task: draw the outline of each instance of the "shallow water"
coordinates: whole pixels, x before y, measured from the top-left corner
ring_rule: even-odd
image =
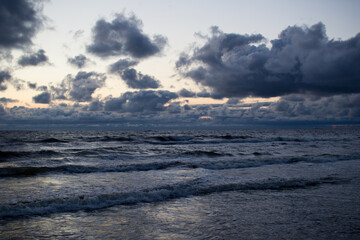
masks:
[[[359,201],[360,165],[360,129],[342,129],[259,130],[219,131],[6,131],[0,132],[0,239],[196,239],[356,239],[360,237],[360,205]]]

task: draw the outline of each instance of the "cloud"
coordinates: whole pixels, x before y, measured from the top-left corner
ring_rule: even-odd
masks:
[[[48,89],[48,87],[43,85],[38,87],[35,89],[38,91],[47,91]]]
[[[157,54],[161,52],[167,42],[166,38],[160,35],[155,35],[152,39],[142,31],[142,22],[133,15],[127,18],[124,14],[116,14],[116,17],[110,23],[103,19],[98,20],[92,30],[93,34],[93,40],[91,44],[87,46],[87,51],[102,58],[113,56],[130,56],[136,58],[146,58]]]
[[[235,128],[300,126],[310,126],[319,125],[328,126],[332,124],[360,124],[360,94],[345,94],[330,96],[313,97],[308,95],[288,95],[277,102],[267,102],[228,104],[213,104],[185,105],[177,100],[177,93],[165,91],[144,91],[127,92],[117,98],[108,98],[103,101],[95,99],[86,106],[77,103],[53,105],[49,108],[32,108],[20,107],[4,108],[0,128],[4,129],[9,128],[40,128],[44,127],[59,128],[111,128],[115,129],[138,128],[148,128],[152,129],[159,128],[181,128],[185,129],[200,128]]]
[[[237,98],[232,98],[228,99],[228,100],[226,104],[231,105],[236,105],[241,101]]]
[[[3,116],[7,114],[7,113],[4,106],[1,104],[0,105],[0,116]]]
[[[154,89],[158,88],[161,86],[159,81],[155,79],[155,78],[148,75],[145,75],[130,67],[137,65],[139,61],[136,61],[128,59],[121,59],[116,62],[110,65],[109,68],[109,72],[115,74],[119,76],[124,80],[128,87],[136,89],[150,89],[148,88]]]
[[[89,104],[88,109],[90,111],[102,111],[104,108],[104,104],[101,100],[100,102],[97,98],[97,100],[93,101]]]
[[[5,104],[10,103],[17,102],[19,101],[14,99],[8,98],[3,97],[1,98],[0,99],[0,103],[4,103]]]
[[[122,72],[127,69],[138,64],[138,61],[136,61],[128,59],[121,59],[116,62],[110,65],[109,68],[109,72],[112,73],[116,73],[120,75],[121,75]]]
[[[22,56],[18,61],[18,64],[24,67],[27,66],[36,66],[41,64],[48,63],[48,58],[45,54],[45,52],[43,49],[39,49],[38,52],[27,55]]]
[[[11,48],[23,48],[28,45],[33,44],[31,40],[38,31],[42,26],[43,19],[44,19],[40,12],[41,8],[40,1],[22,0],[13,0],[9,1],[0,1],[0,33],[1,31],[0,40],[0,48],[10,49]]]
[[[3,91],[7,89],[6,84],[5,86],[5,82],[9,81],[11,79],[11,75],[10,75],[9,71],[5,71],[7,70],[3,71],[0,71],[0,91]]]
[[[196,96],[196,93],[190,91],[184,88],[182,89],[178,92],[179,96],[184,97],[189,97],[187,98],[194,97]]]
[[[62,99],[73,100],[79,102],[87,102],[92,100],[92,95],[95,91],[95,90],[104,86],[106,78],[105,74],[98,73],[94,72],[89,72],[79,71],[75,77],[70,74],[63,80],[59,86],[51,86],[51,90],[56,99]]]
[[[33,97],[33,101],[36,103],[47,104],[49,104],[51,100],[51,96],[50,93],[46,92],[42,92],[44,93],[41,93]]]
[[[29,82],[27,83],[29,88],[32,89],[36,89],[37,87],[37,85],[38,84]]]
[[[69,63],[77,67],[77,68],[81,68],[85,66],[89,61],[89,59],[84,55],[81,54],[72,58],[68,58],[68,63]]]
[[[324,24],[319,23],[309,27],[290,26],[279,34],[279,38],[271,41],[272,49],[263,44],[265,40],[261,34],[252,35],[228,34],[221,31],[217,28],[213,28],[211,35],[205,38],[205,43],[201,46],[194,48],[192,52],[182,54],[176,64],[177,68],[182,76],[190,78],[200,85],[208,87],[217,95],[224,97],[237,97],[242,98],[250,96],[255,97],[272,97],[298,93],[319,96],[325,96],[349,93],[360,93],[360,85],[360,34],[347,40],[329,40],[326,34]]]
[[[278,101],[270,104],[269,106],[269,110],[275,113],[283,118],[302,119],[320,119],[318,118],[327,119],[353,119],[360,118],[360,94],[345,94],[329,96],[314,98],[304,95],[300,95],[291,95],[283,97]]]
[[[135,69],[131,68],[123,71],[120,76],[124,80],[128,87],[136,89],[150,89],[148,88],[154,89],[158,88],[161,86],[159,81],[152,77],[148,75],[144,75],[140,72],[137,72]]]
[[[203,91],[197,93],[196,95],[197,97],[206,98],[221,99],[224,97],[224,96],[218,93],[214,92],[209,92],[205,90],[201,90]]]
[[[9,82],[10,82],[10,83],[17,91],[21,90],[26,89],[26,82],[24,80],[17,78],[11,78]]]
[[[13,57],[10,50],[8,49],[1,49],[1,46],[0,49],[0,61],[3,60],[7,61],[8,63],[12,63],[11,62],[13,59]]]
[[[163,111],[166,109],[165,104],[174,99],[178,98],[177,94],[169,91],[165,91],[141,90],[143,91],[131,92],[126,92],[118,98],[112,98],[106,101],[104,107],[106,111],[131,112],[154,112]]]
[[[73,34],[73,38],[76,40],[80,38],[84,35],[84,30],[80,30],[82,29],[75,31]]]

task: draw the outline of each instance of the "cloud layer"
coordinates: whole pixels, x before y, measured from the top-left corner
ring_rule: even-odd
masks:
[[[182,75],[192,79],[203,86],[210,87],[214,93],[224,97],[237,97],[242,98],[250,96],[255,97],[272,97],[298,93],[322,96],[349,93],[360,93],[360,85],[360,34],[348,40],[329,40],[325,31],[325,27],[321,22],[310,27],[301,27],[295,26],[289,27],[280,33],[279,38],[271,41],[272,46],[271,50],[263,43],[265,39],[262,35],[251,35],[227,34],[214,27],[210,36],[205,39],[205,43],[188,54],[183,53],[175,65]]]
[[[177,94],[169,91],[155,91],[149,90],[145,91],[131,92],[126,92],[118,98],[114,98],[110,99],[105,102],[105,107],[104,107],[106,111],[129,112],[152,112],[163,111],[167,108],[164,105],[170,101],[177,98],[178,96]]]
[[[177,101],[177,93],[165,91],[143,91],[127,92],[116,98],[109,98],[104,101],[96,99],[84,106],[77,104],[72,105],[62,104],[57,105],[53,103],[52,108],[33,108],[19,107],[5,108],[0,103],[0,117],[3,127],[10,126],[24,127],[35,126],[41,128],[44,122],[48,126],[71,127],[78,126],[87,127],[93,125],[102,128],[106,127],[125,128],[129,127],[138,128],[156,128],[177,127],[183,128],[212,127],[232,127],[281,126],[311,125],[352,124],[359,124],[360,114],[360,94],[350,94],[312,98],[301,95],[289,95],[277,102],[244,103],[232,101],[225,104],[187,105]]]

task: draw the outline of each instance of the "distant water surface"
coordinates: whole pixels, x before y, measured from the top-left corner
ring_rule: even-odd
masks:
[[[332,129],[254,130],[142,131],[0,131],[0,239],[360,239],[360,128],[338,128]]]

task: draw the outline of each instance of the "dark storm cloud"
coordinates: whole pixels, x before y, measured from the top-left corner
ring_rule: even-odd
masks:
[[[112,73],[116,73],[120,75],[121,75],[122,72],[127,69],[138,64],[138,61],[134,61],[129,59],[121,59],[116,62],[110,65],[109,68],[109,72]]]
[[[184,88],[182,89],[178,92],[179,96],[184,97],[195,97],[196,95],[196,93],[190,91]]]
[[[75,77],[69,74],[66,77],[59,86],[51,86],[51,90],[53,93],[56,99],[65,99],[72,100],[80,102],[87,102],[92,100],[92,95],[96,89],[101,88],[104,84],[107,77],[103,74],[92,72],[87,72],[79,71]]]
[[[88,110],[91,111],[102,111],[104,109],[104,105],[103,102],[102,102],[97,99],[97,100],[91,102],[88,106]]]
[[[45,52],[43,49],[39,49],[38,52],[27,55],[22,56],[18,61],[18,64],[24,67],[27,66],[35,66],[46,63],[48,62],[48,58],[45,54]]]
[[[128,59],[121,59],[116,62],[110,65],[109,68],[109,72],[115,74],[119,76],[124,80],[128,87],[136,89],[150,89],[148,88],[154,89],[158,88],[161,86],[159,81],[155,79],[155,78],[148,75],[145,75],[130,67],[137,65],[139,61],[136,61]]]
[[[360,94],[343,94],[337,95],[324,97],[314,98],[304,95],[292,95],[283,97],[277,102],[275,102],[269,105],[269,110],[275,113],[277,117],[284,117],[300,119],[302,118],[309,119],[315,119],[319,118],[330,119],[343,119],[360,118]]]
[[[155,91],[149,90],[145,91],[144,90],[136,92],[126,92],[118,98],[114,98],[110,99],[105,102],[105,111],[132,112],[154,112],[163,111],[167,108],[164,105],[173,99],[175,99],[179,96],[175,93],[167,91]]]
[[[235,105],[239,103],[241,101],[237,98],[232,98],[228,99],[228,100],[226,104],[231,105]]]
[[[43,18],[39,13],[41,8],[40,4],[39,6],[40,1],[22,0],[2,0],[0,3],[0,48],[21,48],[32,43],[31,39],[41,27]]]
[[[69,84],[67,84],[68,81],[66,80],[70,77],[68,76],[57,86],[49,86],[50,90],[50,91],[53,95],[54,100],[55,99],[62,100],[68,100],[68,97],[67,97],[69,90]],[[41,92],[41,89],[37,89],[40,90]],[[44,90],[46,91],[45,88]]]
[[[93,72],[78,72],[78,74],[73,78],[72,76],[68,76],[69,92],[70,97],[74,100],[79,102],[90,101],[92,100],[92,95],[96,89],[97,89],[103,86],[107,77],[103,74],[101,74]]]
[[[1,104],[0,105],[0,116],[3,116],[7,114],[7,113],[4,106]]]
[[[211,92],[211,93],[205,90],[202,91],[197,93],[196,95],[197,97],[206,98],[221,99],[224,97],[218,93],[214,92]]]
[[[85,66],[89,61],[89,59],[84,55],[81,54],[72,58],[68,58],[68,63],[69,63],[77,67],[77,68],[81,68]]]
[[[187,104],[186,103],[183,107],[185,111],[193,110],[192,109],[192,107]]]
[[[145,58],[160,53],[166,44],[168,39],[160,35],[155,35],[151,40],[150,37],[143,33],[142,28],[142,22],[134,16],[127,17],[122,14],[117,14],[114,20],[108,22],[103,19],[98,20],[92,30],[93,34],[93,42],[87,46],[87,51],[101,57],[118,56],[122,55],[129,56],[136,58]]]
[[[36,103],[47,104],[49,104],[51,100],[51,96],[50,93],[46,92],[42,92],[44,93],[41,93],[33,97],[33,101]]]
[[[0,71],[0,91],[3,91],[7,89],[6,84],[5,86],[5,82],[9,81],[11,79],[11,75],[10,75],[9,71],[5,71],[7,70],[3,71]]]
[[[321,96],[360,92],[360,44],[360,34],[348,40],[329,40],[325,32],[325,27],[321,22],[310,27],[291,26],[280,33],[279,38],[271,41],[272,48],[270,49],[262,43],[265,39],[260,35],[226,34],[213,27],[212,35],[206,39],[206,43],[202,46],[194,49],[190,54],[182,54],[176,64],[177,68],[183,76],[188,77],[200,84],[211,88],[214,94],[224,97],[267,97],[282,96],[297,93]]]
[[[135,69],[131,68],[123,71],[120,76],[124,80],[128,87],[136,89],[155,89],[160,87],[161,86],[159,81],[152,77],[148,75],[144,75],[140,72],[137,72]]]

